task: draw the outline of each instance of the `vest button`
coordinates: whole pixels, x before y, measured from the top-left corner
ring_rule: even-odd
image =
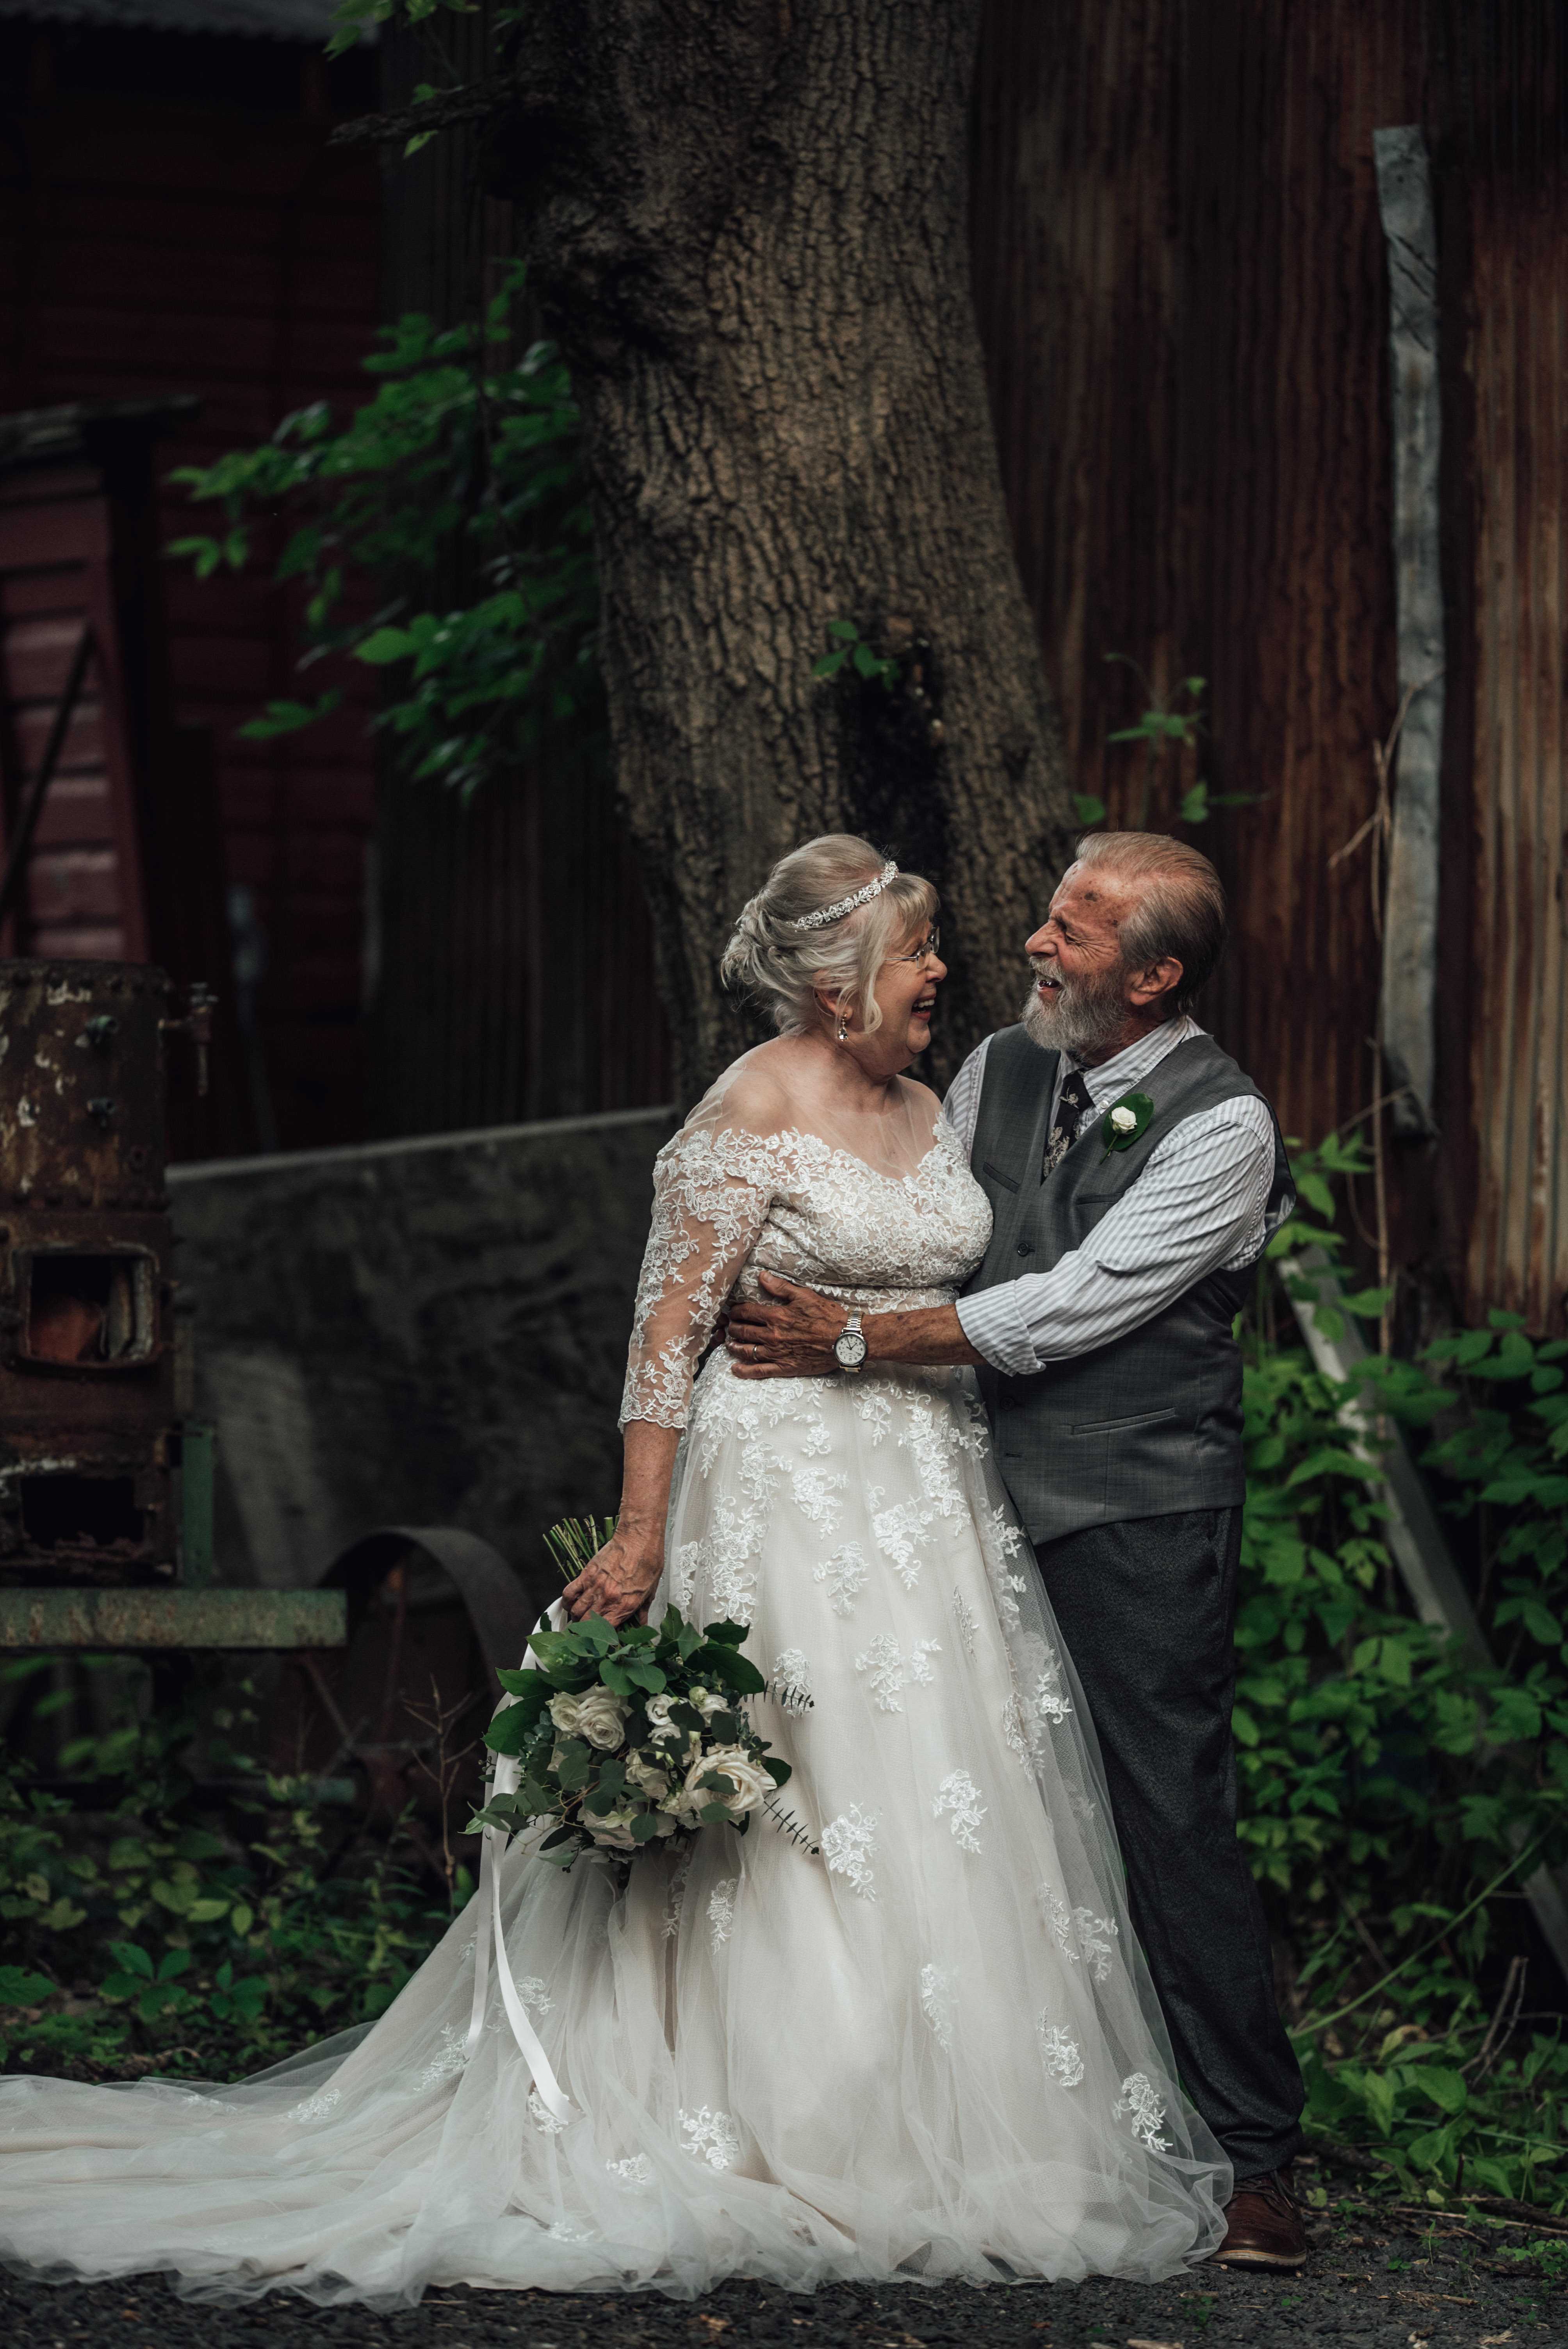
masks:
[[[1034,1251],[1034,1244],[1026,1239],[1021,1239],[1016,1244],[1016,1253],[1020,1256],[1026,1256]]]

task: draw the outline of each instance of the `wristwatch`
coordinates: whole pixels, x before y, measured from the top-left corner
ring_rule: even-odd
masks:
[[[841,1370],[850,1374],[858,1374],[867,1357],[868,1346],[861,1327],[861,1315],[859,1309],[851,1309],[845,1327],[834,1343],[833,1351]]]

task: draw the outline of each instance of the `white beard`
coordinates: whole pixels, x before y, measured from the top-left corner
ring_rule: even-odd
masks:
[[[1020,1020],[1031,1040],[1043,1050],[1055,1050],[1076,1055],[1096,1051],[1114,1040],[1127,1013],[1121,992],[1095,994],[1081,982],[1063,981],[1047,996],[1042,994],[1037,983],[1032,982],[1021,1009]]]

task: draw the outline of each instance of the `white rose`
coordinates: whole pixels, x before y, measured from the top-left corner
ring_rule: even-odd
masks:
[[[649,1725],[649,1736],[653,1742],[679,1741],[683,1732],[669,1720],[670,1708],[678,1700],[667,1692],[652,1696],[647,1701],[645,1709]]]
[[[1126,1105],[1119,1105],[1110,1112],[1110,1123],[1114,1131],[1123,1133],[1136,1131],[1137,1114]]]
[[[689,1767],[679,1798],[684,1811],[695,1816],[708,1802],[720,1801],[732,1819],[758,1809],[774,1791],[773,1776],[742,1747],[718,1747],[698,1756]],[[721,1772],[733,1785],[735,1791],[727,1795],[700,1786],[700,1780],[710,1772]]]
[[[652,1764],[634,1754],[628,1757],[625,1765],[626,1777],[642,1793],[655,1800],[661,1800],[670,1792],[671,1775],[667,1769]]]
[[[600,1750],[613,1751],[622,1744],[624,1724],[629,1709],[624,1701],[601,1684],[580,1695],[558,1694],[551,1700],[549,1709],[557,1729],[565,1736],[581,1738]]]
[[[717,1713],[730,1709],[728,1697],[710,1692],[699,1685],[690,1692],[686,1702],[700,1713],[706,1722]]]
[[[585,1816],[584,1821],[593,1843],[603,1848],[620,1851],[637,1849],[637,1840],[631,1831],[631,1822],[639,1815],[628,1806],[622,1806],[597,1818],[591,1814]],[[675,1833],[676,1822],[672,1818],[657,1815],[655,1818],[656,1835],[662,1837]]]

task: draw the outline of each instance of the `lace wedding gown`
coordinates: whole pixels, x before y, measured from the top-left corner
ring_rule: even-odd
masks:
[[[794,1768],[784,1797],[817,1853],[768,1823],[704,1833],[690,1861],[639,1860],[624,1893],[593,1862],[562,1874],[514,1843],[500,1866],[507,1961],[552,2064],[582,2117],[561,2126],[534,2089],[494,1992],[477,2054],[463,2060],[476,1957],[472,1906],[385,2014],[239,2086],[0,2082],[0,2258],[65,2281],[162,2269],[190,2295],[232,2299],[289,2287],[320,2302],[415,2301],[427,2283],[696,2292],[732,2274],[805,2288],[827,2278],[1164,2277],[1216,2246],[1230,2176],[1217,2145],[1179,2094],[1159,2011],[1129,1924],[1092,1730],[995,1467],[971,1372],[869,1366],[859,1377],[738,1381],[720,1350],[692,1377],[729,1288],[773,1268],[877,1310],[947,1301],[985,1247],[990,1209],[928,1093],[900,1086],[892,1116],[800,1129],[799,1092],[776,1082],[777,1045],[742,1061],[661,1154],[627,1387],[627,1415],[687,1427],[675,1480],[663,1597],[701,1620],[745,1619],[752,1659],[792,1692],[789,1713],[758,1702],[757,1724]]]

